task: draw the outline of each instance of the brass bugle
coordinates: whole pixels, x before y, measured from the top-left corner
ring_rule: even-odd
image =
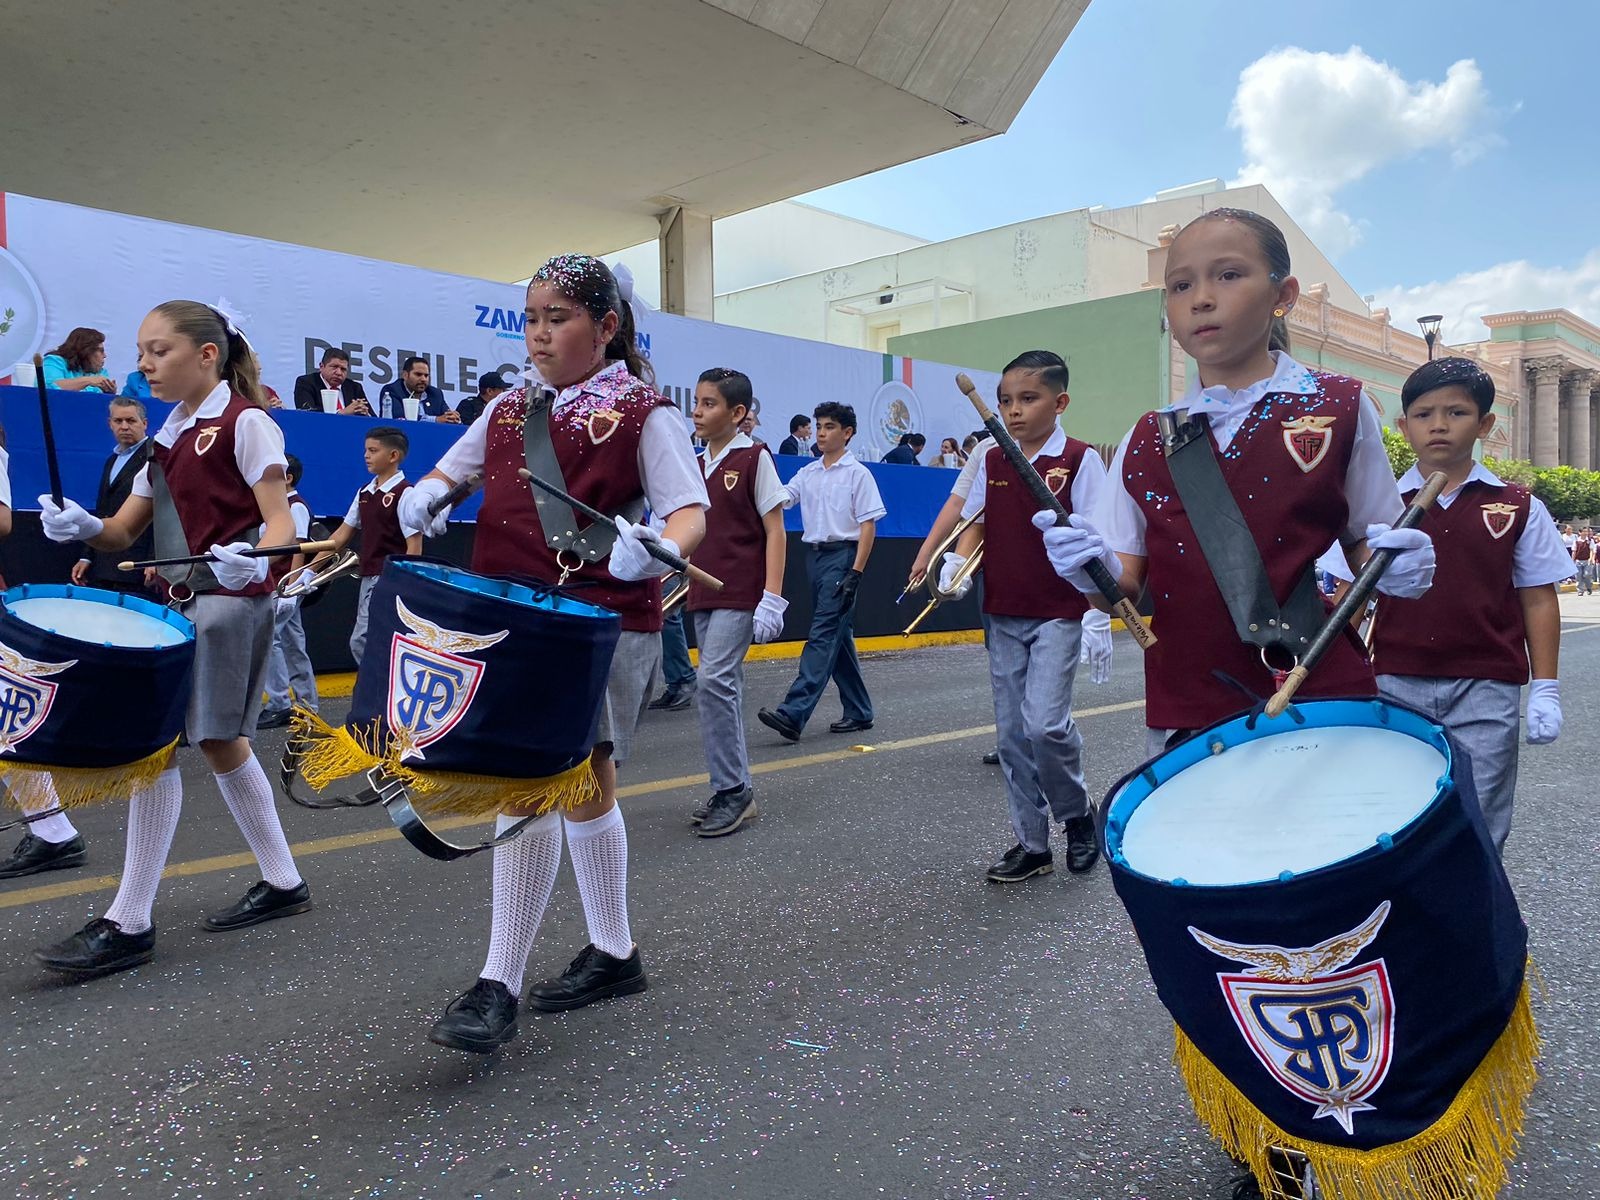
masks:
[[[353,571],[359,567],[359,553],[347,550],[343,555],[336,556],[330,552],[319,557],[300,571],[292,573],[279,582],[274,594],[282,598],[293,598],[305,595],[335,578]],[[307,570],[314,572],[308,580],[301,578]],[[319,568],[318,563],[327,564]]]
[[[960,521],[932,552],[924,579],[930,598],[929,602],[902,632],[902,636],[910,636],[939,605],[954,598],[953,592],[943,591],[937,586],[940,568],[944,555],[952,551],[963,534],[983,516],[983,508],[971,516]],[[956,585],[969,578],[981,567],[984,548],[980,545],[954,577],[951,584]]]
[[[691,581],[685,574],[675,573],[674,581],[669,589],[664,586],[663,614],[670,613],[686,601],[690,588]]]

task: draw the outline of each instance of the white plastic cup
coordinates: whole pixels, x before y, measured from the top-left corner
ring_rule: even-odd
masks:
[[[419,401],[417,397],[408,394],[403,399],[403,411],[406,420],[413,421],[418,420],[419,406]]]
[[[342,397],[341,391],[336,389],[322,389],[320,393],[322,406],[325,413],[337,413],[341,407]]]

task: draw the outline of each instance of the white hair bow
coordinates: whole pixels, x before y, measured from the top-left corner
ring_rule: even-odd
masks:
[[[226,297],[222,297],[209,307],[221,318],[228,332],[244,341],[246,345],[250,345],[249,341],[240,328],[240,322],[246,319],[245,315],[236,311]]]

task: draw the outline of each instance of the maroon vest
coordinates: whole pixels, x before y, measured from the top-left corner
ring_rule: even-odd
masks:
[[[1438,559],[1433,584],[1421,598],[1409,600],[1384,595],[1379,598],[1374,637],[1374,667],[1378,674],[1499,680],[1520,685],[1528,681],[1529,670],[1522,605],[1512,577],[1515,548],[1530,518],[1531,493],[1521,485],[1507,484],[1498,488],[1481,481],[1467,482],[1448,507],[1435,503],[1418,526],[1432,537]],[[1408,504],[1416,492],[1405,495]]]
[[[155,442],[151,458],[160,465],[191,554],[205,554],[212,545],[250,539],[263,520],[257,499],[239,471],[235,457],[235,429],[239,416],[258,407],[239,393],[234,393],[219,417],[197,420],[168,447]],[[253,596],[267,594],[272,585],[264,580],[239,591],[219,589],[213,594]]]
[[[984,610],[987,614],[1031,618],[1081,620],[1089,605],[1082,593],[1056,575],[1049,563],[1041,533],[1030,522],[1040,506],[999,447],[990,448],[985,460],[986,482],[984,517]],[[1068,436],[1062,455],[1036,457],[1034,467],[1068,510],[1072,512],[1072,487],[1089,444]]]
[[[399,522],[399,502],[401,494],[412,486],[409,481],[403,481],[386,492],[378,488],[362,489],[357,498],[360,529],[359,573],[362,578],[380,575],[390,555],[404,555],[407,551],[407,539]]]
[[[692,557],[695,564],[725,582],[724,590],[717,592],[692,581],[685,605],[688,611],[723,609],[754,611],[763,597],[766,567],[766,532],[762,514],[757,510],[755,484],[761,456],[770,452],[764,444],[730,450],[706,480],[710,501],[704,538]]]
[[[1150,413],[1135,426],[1124,459],[1122,484],[1147,518],[1147,588],[1159,641],[1145,655],[1147,724],[1154,729],[1199,729],[1248,708],[1249,697],[1214,674],[1222,671],[1263,699],[1275,690],[1273,675],[1262,663],[1259,650],[1240,641],[1220,591],[1203,556],[1161,451],[1155,414]],[[1311,372],[1319,391],[1309,396],[1270,392],[1257,403],[1237,435],[1218,457],[1222,473],[1257,544],[1276,600],[1282,604],[1322,552],[1343,534],[1349,514],[1344,487],[1357,427],[1361,384],[1349,378]],[[1354,634],[1347,631],[1333,646],[1299,692],[1303,697],[1376,695],[1373,673]]]
[[[626,385],[603,396],[587,393],[556,410],[551,419],[552,440],[569,494],[603,512],[616,513],[643,496],[643,484],[638,467],[638,452],[644,421],[655,408],[672,404],[644,382],[629,377]],[[517,472],[525,466],[523,428],[528,403],[525,388],[502,395],[486,430],[483,498],[475,535],[472,569],[484,574],[519,573],[554,584],[562,573],[542,528],[529,485]],[[615,580],[603,560],[581,564],[567,582],[584,585],[574,594],[619,613],[624,630],[658,632],[662,625],[660,581],[656,579],[634,582]],[[563,564],[576,560],[577,555],[565,554]],[[579,530],[589,523],[579,515]]]
[[[1575,562],[1589,562],[1593,556],[1593,543],[1589,540],[1581,538],[1575,542],[1572,552],[1572,556]]]

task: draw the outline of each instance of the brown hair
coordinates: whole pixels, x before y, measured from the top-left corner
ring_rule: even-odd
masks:
[[[635,324],[630,304],[622,300],[617,280],[609,268],[599,259],[587,255],[561,254],[551,258],[532,275],[530,287],[542,283],[550,285],[566,298],[582,305],[598,325],[608,312],[616,313],[619,319],[617,332],[604,349],[607,361],[623,361],[632,375],[653,386],[656,382],[653,367],[638,351]]]
[[[241,333],[230,331],[227,319],[211,306],[196,301],[174,300],[157,305],[153,311],[167,318],[177,333],[193,341],[195,345],[214,344],[223,352],[219,375],[235,391],[257,406],[267,409],[268,403],[260,381],[259,365],[251,348]]]
[[[1278,284],[1292,274],[1290,254],[1285,236],[1273,221],[1253,211],[1230,207],[1218,207],[1201,213],[1189,225],[1202,220],[1218,219],[1238,221],[1248,227],[1255,237],[1269,268],[1269,277]],[[1289,352],[1290,340],[1286,317],[1275,317],[1270,330],[1268,349]]]
[[[60,345],[50,353],[62,357],[69,369],[73,371],[86,371],[90,369],[88,361],[89,356],[105,345],[105,334],[98,330],[86,327],[73,328]]]

